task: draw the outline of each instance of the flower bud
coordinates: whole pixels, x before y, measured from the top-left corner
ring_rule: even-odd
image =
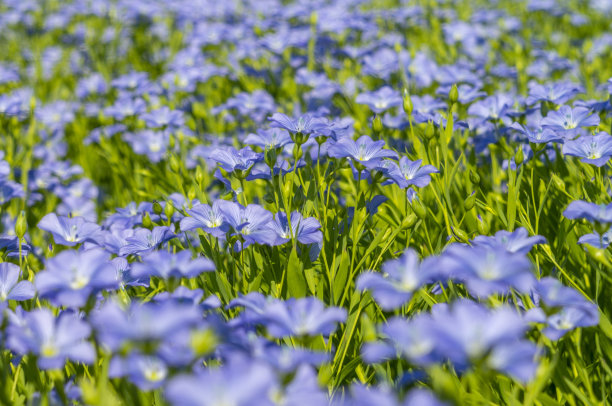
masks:
[[[27,222],[26,215],[25,211],[21,211],[16,221],[15,228],[15,234],[21,241],[26,233],[27,229]]]
[[[477,216],[478,222],[478,232],[482,235],[488,235],[490,228],[489,224],[479,215]]]
[[[407,115],[412,115],[413,109],[413,104],[409,93],[407,89],[404,89],[403,96],[403,108]]]
[[[192,202],[196,197],[196,191],[194,185],[191,185],[187,193],[189,202]]]
[[[204,177],[202,170],[200,166],[197,166],[196,168],[195,175],[195,179],[198,185],[201,185]]]
[[[435,135],[435,127],[433,123],[433,121],[429,120],[426,127],[425,132],[425,138],[428,140],[432,139]]]
[[[453,104],[457,103],[459,95],[458,94],[458,90],[456,84],[453,84],[449,92],[449,101]]]
[[[464,207],[466,211],[468,211],[472,209],[474,207],[476,198],[475,192],[473,192],[465,199],[464,203]]]
[[[464,243],[469,241],[469,239],[466,233],[459,228],[457,227],[451,227],[452,233],[454,237],[457,241],[462,242]]]
[[[375,116],[372,123],[372,128],[375,134],[379,134],[383,129],[384,128],[383,125],[382,120],[379,115],[375,115]]]
[[[475,172],[471,170],[470,170],[469,174],[469,178],[472,184],[479,187],[481,179],[479,175]]]
[[[171,155],[170,158],[169,163],[171,171],[175,173],[178,173],[180,169],[180,164],[176,156],[175,155]]]
[[[556,174],[552,173],[551,176],[552,180],[558,189],[564,191],[565,189],[565,184],[563,180],[558,176]]]
[[[403,219],[401,225],[402,229],[407,229],[413,227],[416,223],[418,219],[417,215],[415,213],[411,213]]]
[[[521,148],[520,146],[516,154],[515,155],[515,163],[517,166],[517,167],[521,165],[524,161],[524,154],[522,146]]]
[[[161,205],[158,201],[154,201],[152,206],[153,212],[157,215],[161,215],[163,209]]]
[[[142,222],[142,226],[145,228],[151,228],[153,225],[152,221],[148,212],[145,212],[143,216]]]
[[[414,212],[418,217],[419,218],[423,220],[426,218],[426,209],[425,207],[419,199],[414,199],[411,204],[411,206]]]

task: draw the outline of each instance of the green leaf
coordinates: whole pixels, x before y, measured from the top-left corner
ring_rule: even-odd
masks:
[[[296,248],[294,247],[289,257],[287,267],[287,289],[290,296],[298,298],[306,296],[307,289],[307,285],[302,264],[297,254]]]

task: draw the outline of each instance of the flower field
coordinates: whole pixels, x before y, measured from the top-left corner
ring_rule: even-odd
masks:
[[[612,403],[612,0],[71,0],[3,0],[0,9],[0,405],[269,406],[607,405]]]

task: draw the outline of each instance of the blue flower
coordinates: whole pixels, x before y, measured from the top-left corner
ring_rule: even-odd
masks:
[[[563,213],[565,217],[571,220],[580,219],[585,219],[591,222],[608,223],[612,223],[612,202],[607,205],[603,204],[597,204],[578,200],[570,203]]]
[[[350,158],[368,168],[377,164],[384,158],[392,158],[397,159],[399,155],[393,150],[383,149],[385,142],[381,140],[373,141],[369,136],[363,135],[356,142],[349,138],[343,138],[331,144],[328,148],[328,155],[333,158]]]
[[[273,148],[281,148],[293,142],[288,132],[281,128],[271,128],[269,129],[259,129],[254,133],[248,134],[244,141],[245,144],[258,146],[265,150]]]
[[[214,263],[208,259],[203,257],[192,259],[191,251],[185,250],[174,254],[166,251],[155,251],[144,256],[142,262],[132,264],[131,271],[131,276],[135,278],[139,278],[155,276],[163,278],[175,277],[182,278],[192,278],[204,272],[214,271],[215,267]]]
[[[290,336],[319,335],[327,336],[334,332],[337,324],[345,321],[347,315],[346,309],[334,307],[326,308],[320,300],[314,297],[308,297],[299,299],[291,298],[286,301],[275,301],[267,305],[264,312],[264,323],[270,335],[277,338],[281,338]]]
[[[72,307],[82,307],[91,295],[102,290],[118,288],[115,268],[110,262],[109,253],[99,248],[89,250],[81,251],[64,251],[47,261],[45,269],[37,274],[35,281],[36,288],[41,298],[48,299],[53,303],[57,305]]]
[[[579,238],[578,243],[583,244],[588,244],[592,246],[597,248],[604,249],[608,247],[612,241],[612,228],[609,229],[601,235],[597,233],[592,233],[584,235]]]
[[[533,322],[544,323],[547,325],[543,331],[546,336],[552,340],[558,340],[568,332],[578,327],[585,327],[597,325],[599,321],[599,310],[596,304],[592,303],[577,291],[569,287],[564,286],[561,282],[554,278],[550,277],[545,277],[538,281],[535,290],[541,306],[530,309],[526,314],[526,319]]]
[[[62,369],[67,359],[91,365],[95,360],[95,352],[91,343],[85,341],[89,336],[91,331],[90,327],[73,313],[62,312],[58,318],[54,317],[50,309],[40,308],[25,314],[21,323],[9,323],[7,346],[18,354],[24,355],[31,353],[38,357],[38,366],[42,369]]]
[[[528,328],[527,322],[514,309],[504,306],[493,309],[466,299],[461,299],[450,305],[443,303],[434,305],[430,314],[421,314],[408,321],[398,317],[392,319],[380,329],[384,340],[366,345],[363,355],[367,362],[378,362],[392,358],[397,354],[420,366],[425,366],[450,360],[460,372],[474,365],[479,365],[508,374],[523,382],[531,380],[536,373],[536,346],[523,337]]]
[[[112,378],[127,376],[130,381],[142,390],[149,391],[157,388],[164,384],[169,372],[168,368],[165,362],[157,356],[140,354],[140,353],[133,352],[125,358],[115,357],[110,362],[108,375]]]
[[[141,255],[152,251],[162,244],[176,237],[176,236],[171,228],[167,226],[156,226],[151,230],[140,228],[135,230],[134,235],[126,238],[125,240],[126,244],[121,247],[119,251],[119,256],[124,256],[132,254]]]
[[[567,82],[559,82],[555,83],[544,84],[536,83],[531,83],[529,89],[529,94],[525,102],[529,105],[544,101],[548,101],[558,105],[566,102],[577,94],[583,92],[583,88],[579,85]]]
[[[0,179],[0,206],[14,199],[23,198],[25,195],[22,185],[7,179]]]
[[[282,128],[288,131],[292,134],[300,134],[307,135],[320,132],[330,125],[323,118],[315,116],[311,114],[306,114],[297,118],[293,119],[282,113],[276,113],[267,119],[271,122],[270,126],[274,128]]]
[[[246,247],[254,243],[268,245],[274,245],[277,236],[270,230],[269,225],[273,220],[272,214],[259,205],[253,204],[249,204],[246,208],[237,203],[221,200],[219,209],[229,226],[235,231],[235,235],[240,235],[244,241],[241,247]],[[240,248],[238,242],[236,248]]]
[[[186,210],[190,217],[184,217],[180,223],[180,229],[183,231],[190,231],[196,229],[201,229],[205,232],[210,234],[218,238],[222,238],[229,230],[229,224],[225,223],[225,218],[220,209],[222,204],[220,199],[212,203],[212,207],[206,204],[199,204],[195,205],[190,209]]]
[[[0,302],[4,302],[7,300],[12,300],[21,301],[28,300],[34,297],[35,293],[34,286],[28,280],[18,281],[20,274],[20,267],[14,264],[5,262],[0,264]]]
[[[357,280],[357,290],[369,290],[377,303],[385,310],[391,310],[396,309],[407,303],[415,292],[425,284],[433,281],[433,275],[430,267],[419,263],[419,259],[415,251],[411,249],[407,249],[402,256],[397,259],[385,262],[382,267],[382,273],[369,272],[361,274]]]
[[[605,165],[612,157],[612,136],[604,132],[600,132],[596,135],[584,135],[575,140],[566,141],[563,146],[563,154],[582,158],[581,162],[592,164],[598,167]]]
[[[170,136],[169,132],[161,130],[143,130],[135,133],[125,133],[123,136],[124,140],[129,143],[136,154],[142,155],[146,155],[149,160],[154,163],[160,162],[164,157],[168,148],[170,140]]]
[[[515,122],[509,127],[518,131],[527,137],[528,141],[534,143],[539,144],[539,143],[558,142],[563,141],[564,138],[556,132],[549,128],[540,126],[538,127],[527,127]]]
[[[440,173],[433,165],[426,165],[422,166],[422,160],[420,159],[412,161],[406,157],[402,157],[399,162],[399,166],[392,161],[386,161],[391,168],[388,175],[387,175],[401,187],[406,188],[412,185],[419,187],[425,187],[431,182],[431,173]]]
[[[219,148],[214,150],[210,155],[210,159],[218,163],[220,167],[229,172],[239,171],[244,172],[248,171],[255,163],[263,161],[263,154],[254,152],[249,146],[237,151],[234,147],[229,147],[225,149]]]
[[[539,244],[545,244],[546,240],[543,236],[537,235],[529,237],[528,231],[523,227],[521,227],[512,232],[501,230],[496,233],[495,236],[476,236],[473,241],[474,245],[477,245],[492,248],[490,249],[503,248],[511,253],[517,253],[525,255],[531,250],[534,245]]]
[[[318,220],[312,217],[307,218],[303,218],[299,212],[293,211],[290,217],[291,227],[289,224],[286,213],[282,212],[278,212],[274,217],[274,221],[270,222],[271,231],[277,235],[275,245],[279,245],[284,244],[294,238],[303,244],[315,244],[322,241],[323,236],[320,230],[321,226]]]
[[[175,335],[191,328],[202,318],[197,308],[189,304],[180,304],[172,301],[152,302],[144,303],[133,301],[128,309],[124,310],[115,301],[108,301],[92,313],[91,320],[92,324],[96,330],[98,339],[111,350],[119,349],[123,345],[131,342],[135,344],[156,343],[172,340]]]
[[[479,117],[483,119],[498,120],[506,117],[512,104],[512,99],[506,95],[502,94],[497,94],[475,102],[468,109],[468,114]]]
[[[172,379],[166,387],[165,395],[171,405],[182,406],[212,406],[221,405],[244,406],[267,406],[273,404],[269,397],[272,390],[277,386],[276,377],[271,368],[262,363],[254,362],[246,360],[233,360],[229,364],[216,368],[209,368],[196,375],[181,375]]]
[[[18,258],[20,254],[20,244],[21,246],[21,254],[23,258],[28,255],[32,249],[32,247],[26,243],[19,240],[19,238],[15,236],[0,236],[0,252],[4,252],[8,257],[13,258]]]
[[[113,105],[105,108],[104,110],[104,114],[117,120],[122,120],[127,117],[136,116],[146,113],[146,104],[144,100],[140,98],[133,98],[128,96],[124,96],[117,99]]]
[[[99,241],[102,236],[100,227],[95,223],[87,221],[82,217],[70,217],[58,216],[54,213],[49,213],[42,218],[38,224],[38,228],[45,231],[50,232],[53,236],[56,244],[68,246],[73,246],[87,241],[95,243]]]
[[[384,86],[376,91],[363,93],[359,94],[356,98],[356,103],[367,105],[375,114],[380,114],[389,109],[401,105],[403,100],[399,92],[388,86]]]
[[[443,254],[440,266],[445,266],[452,277],[463,281],[471,294],[481,297],[486,297],[496,293],[503,294],[510,293],[510,287],[520,292],[529,292],[536,280],[531,271],[531,263],[525,255],[519,252],[513,253],[498,246],[492,247],[475,245],[471,247],[460,244],[452,244]]]
[[[172,110],[166,106],[162,106],[162,107],[142,115],[141,119],[145,121],[147,127],[155,129],[158,128],[163,128],[176,129],[184,125],[184,118],[182,112],[174,110]]]
[[[542,126],[547,127],[555,131],[559,134],[566,138],[570,138],[577,134],[580,128],[598,126],[600,121],[599,116],[595,114],[591,114],[591,110],[583,107],[577,107],[573,109],[569,106],[563,105],[556,111],[550,111],[542,121]]]

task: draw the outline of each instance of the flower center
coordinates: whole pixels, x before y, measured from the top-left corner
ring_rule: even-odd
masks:
[[[52,357],[58,354],[59,352],[58,348],[52,343],[44,343],[41,348],[41,355],[45,357]]]

